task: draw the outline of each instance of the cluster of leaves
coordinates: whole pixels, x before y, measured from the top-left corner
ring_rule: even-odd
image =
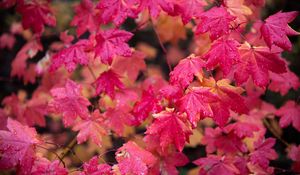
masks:
[[[60,33],[60,41],[51,43],[45,53],[40,38],[47,34],[45,26],[56,27],[56,19],[50,1],[30,0],[5,0],[0,3],[1,8],[14,8],[22,17],[22,25],[15,23],[11,25],[11,31],[1,35],[1,47],[11,49],[15,42],[15,35],[21,35],[28,41],[19,51],[12,63],[11,77],[16,76],[23,79],[25,84],[39,82],[38,86],[29,98],[22,92],[5,97],[2,103],[4,107],[0,111],[1,126],[0,135],[0,170],[14,169],[20,174],[62,174],[75,173],[83,175],[92,174],[178,174],[177,168],[185,165],[191,161],[198,166],[199,174],[227,174],[273,174],[274,168],[268,164],[278,156],[273,148],[276,138],[265,138],[267,129],[273,131],[270,121],[276,124],[275,116],[279,118],[279,126],[283,128],[291,125],[300,133],[300,105],[291,99],[278,109],[260,98],[267,90],[278,92],[283,96],[291,89],[297,90],[300,85],[298,77],[289,70],[287,61],[281,57],[282,51],[292,51],[292,45],[287,36],[299,34],[287,25],[297,16],[297,12],[279,12],[268,17],[262,21],[259,14],[264,5],[264,0],[226,0],[222,1],[200,0],[101,0],[97,2],[83,0],[74,6],[74,16],[69,26],[76,27],[76,36],[70,35],[65,31]],[[193,42],[194,48],[187,52],[172,70],[171,63],[177,61],[169,57],[176,57],[176,52],[167,56],[170,72],[167,81],[158,70],[150,66],[146,66],[145,59],[150,57],[153,52],[149,46],[141,45],[134,48],[129,46],[128,41],[133,38],[136,30],[147,30],[152,27],[156,33],[163,50],[169,53],[164,47],[164,43],[177,44],[178,40],[186,38],[186,31],[194,33]],[[72,151],[71,146],[83,144],[90,140],[99,147],[105,147],[105,139],[108,136],[125,138],[126,142],[115,151],[115,163],[99,162],[102,153],[91,158],[75,170],[67,169],[64,159],[68,152]],[[38,134],[34,126],[47,127],[46,118],[53,120],[62,120],[64,127],[76,132],[76,138],[63,151],[61,155],[56,154],[57,149],[48,148],[52,135]],[[198,135],[198,143],[206,147],[206,156],[195,160],[189,160],[183,151],[190,138]],[[300,157],[300,146],[286,143],[289,158],[294,161],[293,171],[299,171]],[[138,26],[135,30],[130,32],[122,29],[122,25],[128,17],[134,19]],[[29,61],[42,51],[46,55],[36,63]],[[138,137],[134,137],[134,129],[143,131]],[[50,152],[56,156],[53,160],[47,156]],[[285,143],[274,131],[275,137]]]

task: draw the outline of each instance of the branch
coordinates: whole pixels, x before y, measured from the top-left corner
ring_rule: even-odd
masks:
[[[264,124],[271,133],[280,141],[285,145],[288,147],[290,147],[290,144],[286,141],[282,139],[280,135],[272,126],[267,119],[264,118],[263,121]]]

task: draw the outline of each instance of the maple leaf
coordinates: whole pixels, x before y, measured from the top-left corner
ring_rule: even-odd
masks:
[[[184,88],[186,88],[193,80],[195,75],[196,76],[200,78],[198,79],[201,79],[203,75],[202,67],[206,66],[205,65],[205,63],[199,58],[201,57],[197,57],[193,54],[188,57],[180,61],[178,64],[170,74],[170,83],[173,84],[178,84]]]
[[[97,4],[97,8],[101,11],[101,19],[104,23],[113,22],[116,26],[120,26],[127,18],[127,17],[136,18],[138,14],[139,1],[137,0],[102,0]]]
[[[55,26],[56,24],[56,20],[49,7],[49,5],[48,1],[43,1],[34,0],[30,1],[21,1],[17,3],[17,9],[16,9],[22,16],[22,24],[24,29],[32,28],[34,32],[38,34],[39,35],[43,32],[44,28],[44,24],[46,24],[50,26]]]
[[[63,114],[63,121],[65,126],[70,126],[79,115],[82,119],[87,119],[89,114],[88,111],[87,107],[88,105],[89,107],[90,103],[86,98],[81,95],[81,85],[80,85],[69,79],[65,82],[65,87],[53,88],[52,88],[50,92],[53,97],[53,100],[49,102],[48,107],[50,112],[59,113]]]
[[[278,74],[277,74],[270,72],[270,76],[271,82],[268,87],[271,91],[278,92],[280,92],[281,96],[282,96],[286,95],[291,88],[295,90],[296,91],[300,86],[300,82],[298,76],[292,72],[291,72],[288,68],[286,73]]]
[[[267,168],[269,164],[269,160],[273,160],[277,158],[277,154],[272,148],[275,144],[276,140],[273,138],[269,138],[265,139],[260,139],[256,142],[254,144],[255,150],[251,153],[250,154],[250,159],[251,163],[256,164],[257,164],[263,168]]]
[[[153,123],[147,128],[146,134],[151,135],[159,135],[160,146],[161,146],[163,151],[165,152],[169,147],[169,146],[173,144],[178,149],[176,150],[182,151],[184,146],[185,142],[189,140],[189,135],[193,134],[192,133],[191,129],[184,117],[170,109],[170,110],[159,112],[161,113],[155,114],[154,115],[155,119]]]
[[[99,159],[97,156],[92,157],[89,161],[84,163],[83,166],[84,171],[79,174],[80,175],[89,175],[93,174],[98,175],[96,174],[103,175],[113,175],[112,171],[111,170],[111,166],[107,164],[100,164],[98,163]]]
[[[213,113],[213,118],[218,125],[220,126],[224,126],[228,120],[230,113],[229,114],[229,109],[233,110],[234,112],[241,113],[247,113],[249,112],[247,107],[246,106],[245,101],[240,94],[244,91],[242,88],[230,85],[231,80],[227,79],[222,79],[216,82],[213,78],[209,78],[211,79],[203,79],[201,85],[212,88],[211,89],[211,93],[212,92],[218,96],[220,100],[218,102],[212,103],[210,105],[212,109]]]
[[[208,155],[208,156],[204,158],[200,158],[194,161],[193,163],[199,166],[200,166],[200,168],[199,175],[215,175],[215,174],[230,175],[238,174],[240,173],[231,160],[224,156],[222,157],[214,155]]]
[[[210,32],[210,37],[213,41],[214,40],[220,37],[225,34],[229,33],[229,29],[230,22],[234,20],[235,18],[228,12],[227,12],[225,7],[221,6],[222,7],[214,7],[205,12],[202,13],[199,18],[201,22],[198,25],[197,23],[196,34]]]
[[[124,84],[120,81],[121,76],[118,75],[114,70],[110,69],[110,70],[104,72],[98,77],[94,83],[96,84],[96,92],[97,94],[101,94],[103,92],[110,96],[113,100],[115,96],[115,88],[123,89],[125,88]]]
[[[56,161],[51,162],[45,158],[39,157],[35,160],[34,166],[32,168],[31,175],[45,175],[49,174],[54,175],[67,175],[68,173],[67,169],[64,169],[66,168],[60,166],[60,161],[58,160],[54,160]]]
[[[244,0],[225,0],[224,3],[227,8],[228,11],[231,15],[236,17],[236,22],[240,24],[245,23],[247,20],[247,16],[251,15],[252,14],[252,10],[244,4]]]
[[[283,106],[274,113],[278,116],[280,116],[280,122],[279,120],[280,127],[286,127],[290,124],[292,123],[293,127],[299,131],[300,131],[300,105],[298,105],[293,101],[287,101],[284,106]]]
[[[252,137],[254,136],[254,132],[256,132],[260,130],[256,123],[254,123],[243,121],[245,122],[238,122],[231,124],[227,125],[224,129],[226,133],[235,132],[233,133],[239,137],[239,138]]]
[[[26,102],[26,107],[25,107],[23,115],[26,120],[26,121],[29,126],[33,126],[35,124],[45,127],[46,125],[45,116],[47,113],[46,108],[47,110],[47,103],[44,99],[38,98],[32,98],[32,99]]]
[[[118,108],[109,108],[104,114],[104,115],[107,119],[107,123],[110,129],[111,129],[116,132],[119,136],[122,136],[124,132],[125,126],[128,125],[134,124],[135,119],[133,115],[130,113],[126,111],[121,110]]]
[[[182,98],[183,94],[183,92],[181,88],[179,86],[175,85],[174,86],[170,85],[167,85],[163,87],[159,90],[160,95],[169,100],[169,101],[174,103],[174,104]]]
[[[241,84],[248,80],[249,76],[251,76],[255,84],[261,87],[265,87],[267,84],[269,80],[268,71],[271,71],[275,73],[282,73],[286,72],[286,68],[285,63],[279,56],[278,53],[274,53],[270,52],[269,48],[268,48],[264,46],[251,46],[249,43],[245,42],[239,49],[240,54],[241,58],[241,62],[237,64],[237,68],[236,68],[234,76],[238,84]]]
[[[120,57],[122,56],[117,57],[113,60],[112,67],[115,71],[117,73],[121,75],[125,75],[126,74],[131,81],[135,81],[140,71],[146,70],[146,65],[144,60],[146,56],[143,52],[138,51],[134,51],[131,57]]]
[[[171,0],[141,0],[141,3],[139,8],[140,10],[141,11],[145,9],[148,9],[150,16],[154,18],[155,20],[158,17],[161,11],[162,10],[168,13],[173,13],[174,11],[174,2]]]
[[[88,118],[81,121],[80,121],[74,125],[73,130],[75,131],[79,131],[77,138],[78,144],[80,144],[88,140],[89,137],[94,143],[98,144],[96,145],[101,145],[102,139],[103,136],[107,135],[107,132],[104,123],[104,118],[100,113],[98,109],[94,111],[91,116],[88,117]]]
[[[41,44],[38,40],[30,40],[19,50],[15,58],[12,63],[11,77],[12,76],[16,76],[19,78],[25,76],[26,72],[27,63],[26,62],[28,58],[33,58],[38,52],[39,51],[43,50],[43,48]]]
[[[3,33],[0,37],[0,48],[2,49],[6,48],[10,50],[12,49],[16,41],[16,37],[15,39],[14,35],[7,33]]]
[[[171,151],[171,153],[161,155],[160,153],[159,157],[160,159],[156,164],[153,168],[152,167],[149,173],[150,175],[163,174],[174,175],[178,175],[179,173],[176,167],[182,166],[186,165],[189,161],[189,160],[183,153],[179,152]]]
[[[264,24],[261,27],[261,33],[265,41],[269,48],[272,48],[273,44],[285,50],[291,51],[292,47],[292,45],[287,36],[288,35],[298,35],[299,33],[295,31],[291,28],[288,25],[288,23],[294,20],[298,14],[299,13],[295,11],[291,12],[282,12],[280,11],[275,14],[270,16],[266,19]]]
[[[154,93],[152,86],[151,85],[148,89],[143,91],[142,95],[141,100],[136,103],[133,108],[132,113],[134,115],[135,119],[134,125],[138,125],[144,121],[149,115],[152,111],[152,113],[160,112],[162,109],[162,108],[159,103],[159,102]]]
[[[225,77],[231,70],[232,66],[232,65],[240,61],[240,57],[238,50],[238,47],[241,45],[236,41],[237,40],[220,38],[221,39],[215,40],[212,44],[211,49],[202,57],[209,60],[206,63],[206,69],[207,67],[210,71],[211,70],[218,65],[219,65]]]
[[[88,31],[91,33],[95,32],[99,29],[100,25],[100,20],[96,18],[99,18],[99,14],[98,10],[95,9],[94,6],[93,2],[90,0],[82,0],[80,4],[75,7],[75,12],[76,14],[71,22],[71,26],[77,26],[76,31],[78,37],[79,37],[84,33],[87,31]]]
[[[211,108],[210,103],[216,102],[220,99],[219,98],[218,96],[210,92],[210,89],[205,87],[194,87],[185,95],[181,98],[179,102],[180,110],[186,112],[189,120],[192,124],[194,128],[195,127],[200,119],[206,117],[213,117],[213,112]]]
[[[208,5],[207,4],[204,0],[187,0],[189,1],[183,0],[177,0],[175,6],[176,10],[178,10],[181,15],[183,23],[186,24],[194,17],[199,17],[203,10],[204,10],[204,6]]]
[[[22,174],[30,174],[35,158],[35,146],[41,143],[41,141],[37,139],[37,134],[34,128],[32,128],[25,126],[18,122],[9,118],[8,117],[7,124],[8,131],[4,130],[0,130],[0,142],[1,140],[0,148],[1,155],[0,164],[0,169],[9,169],[14,167],[18,167]]]
[[[89,43],[89,41],[87,40],[80,40],[75,44],[71,46],[60,51],[52,57],[51,61],[52,63],[49,69],[50,71],[54,71],[56,70],[63,65],[64,65],[69,72],[70,72],[74,71],[77,65],[78,64],[82,65],[86,65],[89,63],[89,59],[85,51],[85,49]]]
[[[291,146],[288,153],[288,157],[294,161],[300,162],[300,145],[296,146],[297,145],[291,145]]]
[[[147,174],[148,170],[148,168],[150,168],[154,166],[157,160],[151,153],[138,146],[135,142],[129,141],[120,148],[118,150],[116,153],[116,158],[118,162],[118,166],[120,170],[121,174],[133,174],[131,175]]]
[[[112,59],[116,56],[123,56],[127,57],[131,56],[132,52],[130,48],[126,42],[133,36],[133,34],[129,32],[122,30],[114,29],[110,29],[105,31],[99,32],[96,36],[96,41],[97,43],[95,47],[95,54],[100,57],[102,63],[106,64],[110,64],[112,63]]]

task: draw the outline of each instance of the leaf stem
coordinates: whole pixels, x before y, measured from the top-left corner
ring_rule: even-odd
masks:
[[[279,133],[277,133],[277,132],[271,125],[268,120],[264,118],[263,121],[264,124],[267,128],[278,140],[282,142],[285,146],[290,147],[290,144],[286,141],[282,139]]]

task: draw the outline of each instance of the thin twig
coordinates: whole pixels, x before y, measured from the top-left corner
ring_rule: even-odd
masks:
[[[86,66],[88,67],[88,69],[92,75],[95,81],[97,80],[95,79],[97,79],[95,74],[90,66],[91,65]]]
[[[281,138],[280,134],[276,132],[276,131],[271,125],[268,121],[267,119],[263,119],[263,122],[264,124],[273,135],[280,141],[285,145],[288,147],[290,147],[290,144],[286,141]]]
[[[44,149],[54,154],[60,161],[62,163],[64,167],[66,167],[65,162],[64,162],[62,157],[61,157],[55,152],[51,150],[40,145],[38,145],[36,146]]]
[[[70,143],[66,146],[61,154],[62,160],[65,156],[66,157],[67,154],[72,151],[72,150],[76,144],[77,143],[77,139],[75,136]]]
[[[162,42],[159,36],[158,31],[157,31],[153,21],[151,18],[151,24],[152,22],[153,29],[156,35],[161,48],[162,48],[163,51],[166,56],[167,51]],[[167,57],[166,58],[166,59],[170,73],[172,70],[171,65]]]

